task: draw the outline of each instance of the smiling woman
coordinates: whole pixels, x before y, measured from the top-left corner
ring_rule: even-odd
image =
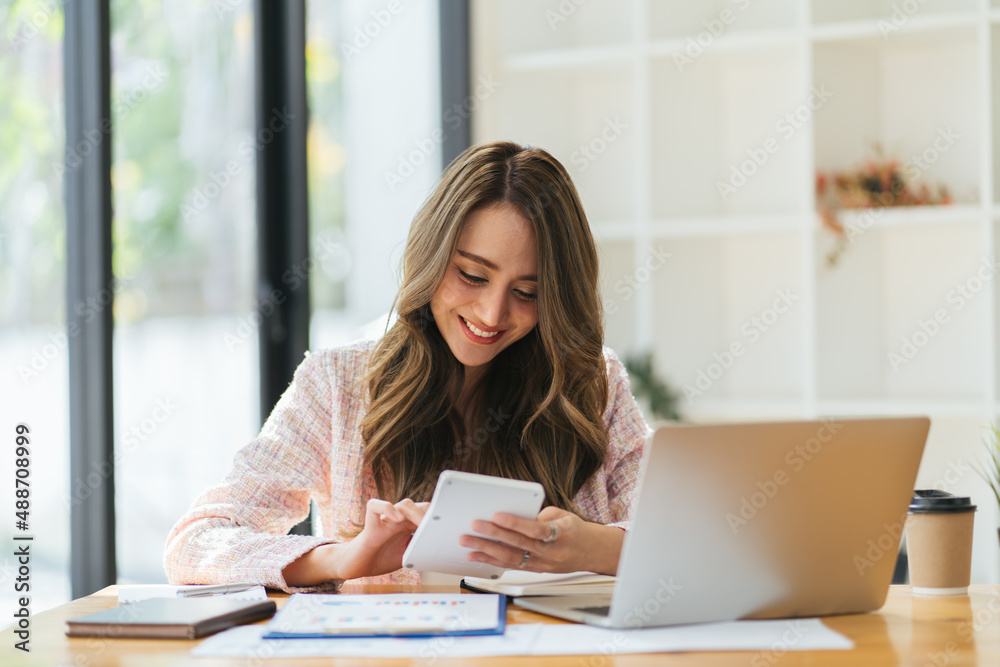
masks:
[[[502,351],[529,333],[537,324],[537,245],[531,224],[513,206],[494,204],[476,210],[469,216],[459,237],[454,258],[429,305],[440,333],[457,359],[465,366],[465,388],[475,386],[486,365]]]
[[[547,152],[505,141],[472,147],[456,159],[413,221],[403,259],[402,284],[395,303],[398,318],[381,339],[312,354],[304,361],[258,437],[238,454],[234,469],[223,483],[206,491],[170,533],[164,560],[172,583],[203,583],[251,580],[287,590],[337,588],[346,579],[405,582],[419,575],[401,570],[401,556],[422,516],[441,470],[454,469],[539,482],[546,491],[546,506],[532,521],[501,514],[470,527],[460,544],[473,550],[469,558],[502,567],[557,572],[581,570],[615,573],[648,430],[630,393],[624,369],[612,351],[603,347],[597,253],[578,195],[564,167]],[[283,534],[307,513],[313,498],[325,537],[290,536]]]

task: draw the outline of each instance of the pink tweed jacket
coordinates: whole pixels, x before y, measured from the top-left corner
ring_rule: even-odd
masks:
[[[366,410],[366,388],[361,385],[375,341],[364,342],[308,354],[255,440],[243,447],[235,456],[233,469],[221,483],[204,491],[171,530],[164,549],[164,568],[172,585],[252,581],[289,592],[337,591],[343,581],[331,581],[314,587],[289,587],[281,571],[298,557],[320,545],[348,541],[353,522],[362,523],[368,499],[377,496],[372,472],[363,465],[363,442],[359,426]],[[644,444],[648,429],[629,390],[627,374],[612,350],[605,349],[609,383],[609,402],[603,417],[610,436],[604,464],[584,486],[574,500],[586,520],[627,528]],[[288,530],[306,517],[313,500],[322,536],[286,535]],[[419,583],[419,572],[400,570],[390,574],[356,581],[364,583]]]

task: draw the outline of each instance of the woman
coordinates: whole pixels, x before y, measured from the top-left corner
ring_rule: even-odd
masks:
[[[534,521],[501,514],[475,523],[460,544],[472,549],[471,560],[538,571],[616,571],[647,428],[629,391],[625,371],[613,352],[603,348],[596,250],[580,200],[564,167],[545,151],[496,141],[469,149],[454,161],[412,224],[403,260],[402,285],[394,307],[399,317],[381,339],[308,355],[257,437],[237,454],[230,476],[198,498],[169,534],[163,563],[171,583],[212,583],[250,580],[288,591],[335,590],[344,580],[362,578],[369,583],[417,582],[420,574],[400,569],[402,555],[427,506],[439,473],[448,468],[540,482],[546,491],[546,505]],[[313,499],[324,537],[285,535],[306,516]]]

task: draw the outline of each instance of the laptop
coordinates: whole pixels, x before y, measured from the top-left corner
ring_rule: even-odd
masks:
[[[925,417],[661,427],[648,440],[630,528],[625,538],[613,593],[593,596],[519,597],[514,605],[564,619],[613,628],[648,627],[749,618],[780,618],[868,612],[882,607],[892,580],[902,531],[931,421]]]

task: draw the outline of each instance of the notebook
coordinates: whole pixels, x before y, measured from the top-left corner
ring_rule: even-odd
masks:
[[[556,574],[513,570],[508,570],[497,580],[479,577],[465,577],[462,581],[462,587],[472,591],[504,594],[512,597],[546,595],[569,595],[610,594],[614,587],[615,577],[587,572],[560,573]]]
[[[164,638],[193,639],[205,636],[232,626],[268,618],[275,613],[276,605],[273,600],[261,601],[245,601],[215,598],[156,598],[119,606],[70,620],[66,624],[66,635],[71,636],[93,636],[107,638],[125,637],[134,638]]]

